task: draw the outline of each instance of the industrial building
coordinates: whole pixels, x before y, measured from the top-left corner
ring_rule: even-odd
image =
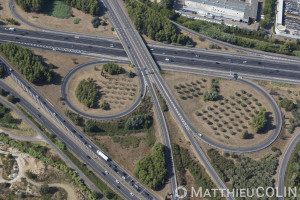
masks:
[[[196,12],[201,16],[209,18],[220,19],[224,18],[233,20],[237,21],[248,22],[250,17],[256,21],[257,16],[258,4],[258,0],[250,0],[250,4],[243,1],[235,0],[186,0],[185,3],[184,9]]]

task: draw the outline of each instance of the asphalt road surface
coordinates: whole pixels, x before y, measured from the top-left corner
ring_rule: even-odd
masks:
[[[146,189],[136,180],[132,177],[120,166],[117,163],[110,159],[107,161],[98,157],[98,159],[101,163],[97,162],[97,159],[92,158],[86,154],[87,149],[95,154],[98,149],[98,147],[94,144],[83,134],[77,129],[62,115],[42,96],[26,81],[18,74],[14,70],[8,73],[14,74],[32,93],[42,102],[53,115],[63,123],[63,125],[73,132],[77,137],[80,142],[84,145],[86,149],[84,149],[74,142],[72,137],[70,140],[70,136],[61,131],[60,127],[53,123],[36,108],[33,106],[11,88],[1,81],[1,87],[12,94],[16,97],[20,99],[19,104],[42,124],[53,134],[60,140],[64,142],[69,149],[76,155],[78,156],[80,160],[87,164],[89,166],[112,187],[115,189],[123,196],[127,199],[140,199],[135,196],[131,196],[131,192],[135,190],[143,196],[147,196],[152,199],[157,199],[153,194]],[[109,169],[114,173],[112,174],[106,174],[104,170]],[[1,60],[7,67],[12,68],[5,60]],[[116,182],[117,176],[120,180],[124,179],[118,183]]]

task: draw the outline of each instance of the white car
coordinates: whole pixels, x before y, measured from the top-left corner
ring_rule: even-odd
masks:
[[[246,62],[248,61],[243,61],[244,64],[248,63]]]
[[[165,61],[169,62],[171,60],[169,58],[165,58]]]
[[[202,137],[202,134],[198,133],[198,136],[201,137]]]
[[[131,191],[130,194],[131,196],[135,196],[134,195]]]
[[[106,170],[105,169],[105,174],[109,174],[110,173]]]
[[[117,179],[116,182],[117,183],[119,184],[120,183]]]

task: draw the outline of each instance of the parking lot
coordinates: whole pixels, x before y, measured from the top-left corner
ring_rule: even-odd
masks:
[[[284,23],[286,27],[286,28],[290,33],[291,34],[296,36],[300,36],[300,1],[298,0],[286,0],[288,1],[284,1]]]

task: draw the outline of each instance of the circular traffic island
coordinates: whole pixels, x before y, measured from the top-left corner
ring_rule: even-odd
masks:
[[[237,148],[247,148],[261,144],[273,137],[278,137],[274,133],[276,129],[276,121],[272,103],[266,98],[265,94],[250,85],[243,82],[205,76],[173,72],[167,72],[164,77],[180,105],[183,109],[188,118],[196,129],[206,138],[214,143],[218,143],[225,146]]]
[[[71,74],[64,82],[62,96],[66,101],[69,107],[74,111],[86,117],[93,118],[109,116],[117,115],[120,113],[126,113],[126,110],[130,109],[136,102],[137,98],[140,97],[140,85],[139,80],[135,73],[135,69],[125,65],[121,65],[112,62],[103,64],[80,66],[71,72]]]

